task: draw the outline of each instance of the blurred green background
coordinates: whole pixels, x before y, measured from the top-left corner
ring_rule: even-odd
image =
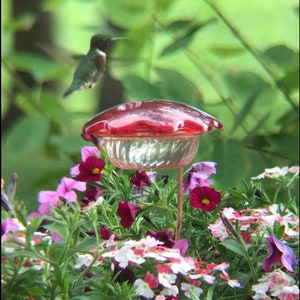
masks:
[[[238,0],[217,1],[195,0],[43,0],[1,1],[2,12],[2,177],[7,183],[13,171],[19,174],[17,194],[33,210],[37,205],[37,195],[40,190],[55,190],[61,177],[68,176],[70,168],[80,161],[80,150],[83,145],[93,145],[82,140],[80,135],[83,124],[97,113],[116,104],[142,99],[170,99],[186,103],[205,111],[219,119],[225,125],[222,133],[216,130],[200,137],[199,152],[195,161],[210,160],[217,162],[217,174],[214,178],[219,187],[232,187],[262,172],[264,168],[298,164],[299,140],[298,120],[299,72],[299,22],[298,1],[290,0],[254,0],[250,1]],[[110,49],[107,71],[95,88],[75,93],[63,100],[62,94],[70,84],[79,56],[87,53],[91,36],[97,33],[104,33],[114,36],[125,36],[129,38],[114,44]]]

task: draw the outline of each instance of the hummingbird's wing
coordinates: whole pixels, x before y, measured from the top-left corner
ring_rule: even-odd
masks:
[[[105,70],[106,60],[106,56],[104,52],[95,49],[92,53],[91,50],[82,60],[75,71],[73,76],[73,80],[71,86],[67,89],[63,95],[65,97],[74,92],[77,91],[93,87],[99,79]]]

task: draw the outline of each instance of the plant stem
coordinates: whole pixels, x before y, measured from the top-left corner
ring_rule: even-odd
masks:
[[[178,190],[177,214],[177,224],[175,240],[177,241],[180,239],[181,233],[182,224],[182,220],[183,208],[182,210],[183,202],[182,200],[183,196],[183,167],[179,167],[178,170]]]

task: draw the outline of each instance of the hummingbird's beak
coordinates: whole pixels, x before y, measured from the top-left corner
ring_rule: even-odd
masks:
[[[112,37],[111,40],[112,41],[125,40],[129,38],[125,37]]]

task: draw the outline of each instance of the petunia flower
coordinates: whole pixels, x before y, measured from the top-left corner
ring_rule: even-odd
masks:
[[[151,183],[155,181],[155,178],[157,174],[157,172],[153,172],[141,171],[143,172],[136,171],[135,175],[130,179],[130,181],[134,186],[135,192],[138,193],[141,188],[150,186]]]
[[[58,195],[56,191],[40,191],[38,195],[38,202],[40,203],[38,208],[38,212],[40,216],[42,216],[50,213],[51,207],[52,206],[56,206],[59,201],[59,199]]]
[[[1,224],[1,241],[2,243],[6,241],[8,238],[9,232],[19,231],[27,229],[18,221],[20,220],[13,218],[5,220]]]
[[[135,282],[136,278],[135,273],[134,275],[133,271],[126,267],[125,268],[121,267],[118,263],[114,262],[113,276],[117,279],[115,280],[120,283],[125,282],[132,284]]]
[[[184,195],[187,195],[189,191],[194,189],[197,185],[204,186],[210,186],[213,182],[212,180],[208,179],[210,175],[215,174],[216,174],[216,163],[214,162],[204,161],[202,162],[193,164],[191,168],[188,171],[188,176],[186,180],[184,181],[183,186],[184,192],[183,190]]]
[[[174,249],[178,249],[179,250],[181,255],[184,256],[185,252],[186,253],[188,249],[188,240],[186,239],[180,239],[176,241],[172,248]]]
[[[299,173],[299,166],[293,166],[289,168],[288,166],[283,167],[281,168],[277,166],[277,167],[270,168],[266,168],[263,173],[260,174],[254,177],[251,177],[252,180],[259,180],[265,178],[278,178],[286,176],[288,173],[295,174]]]
[[[268,300],[275,299],[286,300],[290,300],[299,299],[299,289],[294,278],[288,275],[280,269],[276,269],[270,273],[265,273],[262,277],[258,279],[258,283],[252,286],[252,291],[256,292],[252,297],[252,299],[259,300]]]
[[[99,181],[102,175],[102,170],[104,169],[105,165],[105,164],[104,160],[94,156],[89,156],[86,160],[81,162],[79,165],[79,170],[78,179],[81,181],[87,182],[92,181]]]
[[[127,201],[121,201],[117,210],[117,213],[121,219],[121,225],[126,228],[129,228],[135,220],[137,214],[141,211],[141,207],[133,204],[131,202]]]
[[[77,199],[77,195],[74,190],[80,191],[82,192],[86,190],[86,183],[69,178],[65,177],[63,177],[56,191],[58,197],[63,199],[69,202],[75,202]]]
[[[75,202],[77,199],[77,193],[73,190],[85,191],[86,187],[86,182],[77,181],[71,178],[63,177],[59,185],[58,186],[56,191],[43,191],[39,192],[38,197],[38,201],[40,204],[38,208],[38,215],[41,216],[49,214],[51,210],[51,206],[57,206],[61,198],[69,202]]]
[[[152,231],[150,231],[150,230],[146,232],[146,236],[150,236],[154,238],[159,241],[163,242],[162,246],[169,248],[173,248],[174,244],[175,244],[175,240],[173,238],[173,233],[170,231],[166,229],[163,230],[158,232]]]
[[[217,191],[215,189],[208,187],[205,186],[201,187],[197,187],[192,190],[190,194],[190,203],[192,207],[198,208],[206,212],[209,212],[213,210],[220,203],[221,199],[221,194]]]
[[[279,263],[286,268],[289,272],[294,272],[293,266],[297,265],[297,260],[293,251],[290,247],[284,244],[274,236],[271,236],[267,238],[267,239],[269,251],[269,255],[268,256],[263,262],[263,268],[265,272],[270,272],[273,266],[277,263]]]
[[[100,229],[100,234],[102,239],[105,240],[109,240],[112,235],[112,234],[108,228],[106,227],[108,226],[102,225]]]
[[[97,158],[100,154],[100,149],[99,151],[98,147],[90,146],[83,146],[81,150],[81,157],[82,161],[85,161],[88,157],[93,156],[97,156]],[[70,175],[74,178],[76,178],[79,174],[79,166],[80,164],[75,165],[77,166],[72,167],[70,171]]]
[[[82,198],[81,210],[85,210],[91,208],[89,207],[100,205],[103,201],[103,193],[101,189],[96,188],[85,192],[83,199]]]

